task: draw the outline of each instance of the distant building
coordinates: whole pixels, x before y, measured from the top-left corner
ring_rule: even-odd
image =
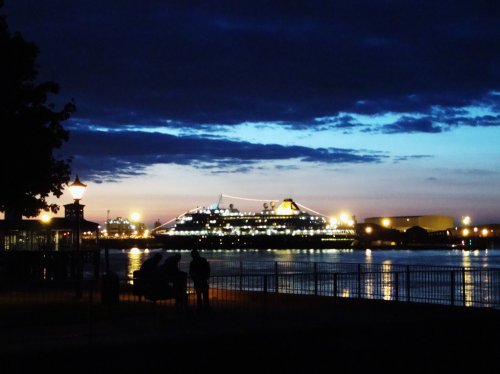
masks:
[[[81,244],[82,249],[91,243],[96,244],[98,239],[98,224],[84,219],[83,214],[83,205],[79,205],[79,210],[75,210],[75,204],[68,204],[64,206],[65,210],[65,217],[55,217],[46,222],[34,219],[12,219],[0,220],[0,251],[25,250],[69,250],[76,249],[76,238],[79,232],[81,238],[93,239],[82,243]],[[78,215],[80,215],[80,221],[78,226]]]
[[[414,226],[420,227],[429,232],[441,231],[449,229],[455,226],[454,218],[450,216],[438,215],[423,215],[421,216],[405,216],[383,217],[370,217],[365,219],[365,224],[372,224],[381,226],[389,229],[393,229],[403,232]]]
[[[102,232],[104,237],[123,237],[142,236],[147,235],[147,229],[144,223],[138,222],[132,222],[126,218],[118,217],[114,219],[110,219],[106,221],[105,229],[106,230]]]

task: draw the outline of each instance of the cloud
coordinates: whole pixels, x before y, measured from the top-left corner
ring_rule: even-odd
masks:
[[[382,128],[382,132],[387,133],[438,133],[443,131],[442,127],[434,123],[432,119],[428,117],[422,118],[414,118],[406,116],[391,124],[385,125]]]
[[[431,158],[434,156],[430,155],[404,155],[402,156],[395,156],[394,159],[394,163],[398,163],[400,162],[418,159],[422,159]]]
[[[410,113],[430,113],[433,107],[458,108],[484,101],[489,92],[500,92],[500,3],[478,1],[433,2],[311,1],[298,3],[259,1],[219,1],[211,3],[195,1],[121,1],[118,8],[115,3],[96,0],[65,1],[16,0],[7,3],[5,7],[11,29],[21,32],[41,47],[40,64],[43,77],[54,79],[61,85],[61,96],[75,98],[80,118],[112,127],[128,125],[197,126],[201,124],[238,124],[247,121],[267,121],[315,126],[315,118],[337,115],[342,112],[365,114],[391,112]],[[435,120],[407,120],[381,129],[387,133],[410,132],[438,132],[444,130]],[[336,124],[345,130],[352,124],[349,120]],[[497,112],[500,99],[498,94],[493,100]],[[478,122],[477,125],[497,125],[497,122]]]
[[[74,158],[73,167],[83,177],[97,181],[114,181],[125,177],[145,174],[145,167],[156,164],[169,164],[186,165],[196,168],[202,168],[212,173],[245,173],[259,166],[261,161],[289,161],[309,163],[336,164],[379,163],[388,157],[380,152],[358,151],[351,149],[329,148],[311,148],[300,146],[286,146],[274,144],[267,145],[197,137],[180,137],[157,133],[125,132],[71,131],[70,141],[63,149],[64,154]]]

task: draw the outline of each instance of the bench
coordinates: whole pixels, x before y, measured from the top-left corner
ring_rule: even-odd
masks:
[[[181,290],[176,290],[172,281],[145,278],[141,277],[140,271],[138,270],[133,272],[133,294],[137,296],[141,299],[143,297],[147,300],[155,302],[161,300],[175,299],[177,304],[186,304],[187,300],[187,295],[186,291],[187,285],[187,278],[183,283]]]

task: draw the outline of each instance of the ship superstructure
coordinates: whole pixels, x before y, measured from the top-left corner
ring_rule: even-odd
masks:
[[[300,209],[297,203],[288,198],[276,206],[276,200],[265,203],[261,212],[241,212],[231,203],[228,208],[223,208],[218,204],[209,208],[201,208],[185,214],[177,219],[172,227],[155,229],[155,236],[163,238],[166,247],[171,248],[189,247],[193,246],[211,248],[248,248],[252,247],[259,248],[323,248],[327,247],[338,248],[349,248],[357,236],[352,222],[331,222],[327,217],[309,213]]]

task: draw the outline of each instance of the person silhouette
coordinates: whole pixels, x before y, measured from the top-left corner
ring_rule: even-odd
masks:
[[[145,260],[142,264],[139,270],[141,278],[151,280],[157,277],[158,273],[159,265],[162,259],[162,255],[159,253],[155,253],[153,256]]]
[[[209,303],[209,282],[208,282],[211,272],[210,265],[206,258],[202,257],[199,253],[197,249],[193,249],[191,252],[192,259],[190,263],[189,270],[189,274],[193,282],[196,294],[197,300],[197,310],[200,311],[204,309],[208,310],[210,306]]]
[[[186,272],[180,270],[179,266],[181,258],[181,254],[177,253],[166,258],[163,263],[159,265],[160,277],[162,277],[162,282],[164,282],[166,287],[170,287],[170,283],[174,291],[176,301],[182,304],[186,302],[187,274]]]

